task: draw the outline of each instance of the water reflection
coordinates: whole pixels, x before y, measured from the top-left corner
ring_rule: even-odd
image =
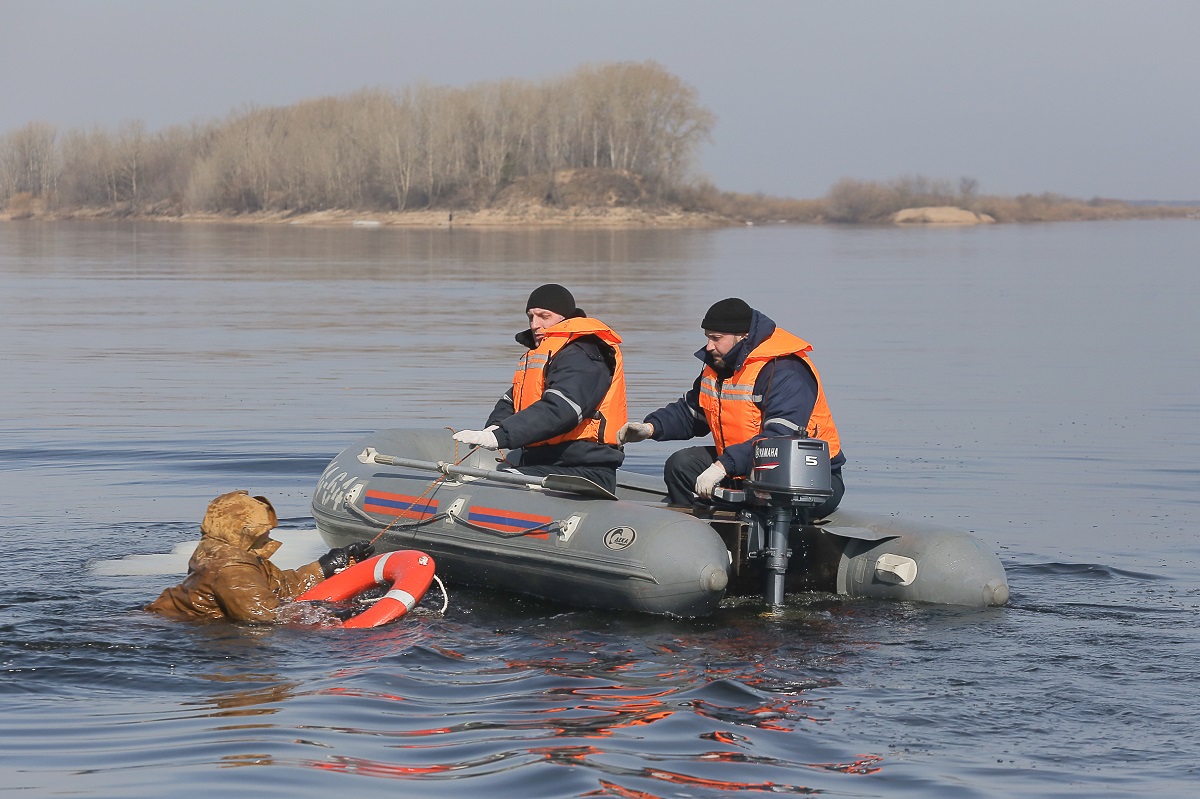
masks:
[[[213,709],[213,713],[200,714],[209,717],[227,717],[272,715],[279,711],[279,705],[293,697],[300,683],[293,681],[283,681],[278,675],[266,674],[201,674],[197,677],[219,683],[267,683],[261,686],[237,689],[219,693],[203,701],[182,701],[182,707],[195,706]]]
[[[652,788],[657,782],[686,788],[736,792],[749,791],[802,795],[819,794],[827,791],[793,783],[755,780],[745,781],[727,778],[728,768],[720,768],[721,777],[695,774],[664,766],[623,767],[613,763],[610,753],[592,746],[575,745],[571,746],[535,747],[520,751],[499,753],[443,764],[419,765],[402,765],[342,756],[325,761],[308,761],[311,768],[351,773],[363,776],[398,779],[462,779],[496,775],[510,770],[542,764],[590,770],[605,775],[597,781],[601,789],[577,794],[583,796],[656,797],[661,795],[632,786],[644,783]],[[881,771],[882,758],[874,755],[864,755],[853,761],[842,763],[805,763],[720,751],[675,755],[670,758],[648,757],[649,761],[685,763],[706,771],[710,765],[754,767],[759,770],[790,770],[799,765],[812,769],[852,775],[870,775]],[[655,790],[668,790],[674,796],[677,789],[664,787]]]

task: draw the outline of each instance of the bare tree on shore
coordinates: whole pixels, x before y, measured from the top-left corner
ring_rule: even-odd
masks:
[[[21,194],[56,209],[98,207],[121,213],[206,211],[229,212],[484,207],[516,179],[545,177],[551,187],[555,171],[577,169],[619,170],[637,175],[657,198],[681,187],[690,177],[697,146],[707,138],[716,119],[698,103],[695,91],[654,62],[587,65],[564,77],[540,82],[505,80],[455,88],[422,84],[395,92],[373,89],[274,108],[248,107],[215,122],[152,133],[136,120],[113,131],[76,129],[61,135],[48,123],[33,123],[0,137],[0,204]]]
[[[42,197],[52,192],[58,171],[56,139],[58,130],[48,123],[33,122],[0,138],[0,198],[6,198],[18,194],[27,194],[33,197]]]

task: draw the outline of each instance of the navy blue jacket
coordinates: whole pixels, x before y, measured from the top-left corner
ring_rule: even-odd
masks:
[[[763,367],[756,380],[754,393],[763,398],[755,405],[762,411],[764,419],[784,419],[800,430],[805,430],[816,402],[818,387],[816,378],[804,359],[796,355],[774,359]],[[698,376],[691,389],[679,400],[646,416],[644,421],[654,425],[654,441],[684,440],[707,435],[711,432],[699,403],[701,377]],[[716,372],[721,380],[727,379],[742,365],[749,354],[775,331],[776,325],[770,318],[754,309],[749,334],[732,349],[725,360],[730,366]],[[729,445],[718,459],[730,476],[747,476],[752,468],[753,454],[753,440]],[[759,437],[794,435],[796,431],[780,423],[767,424]],[[839,471],[846,459],[840,451],[831,461],[831,471]],[[694,355],[707,365],[713,366],[711,355],[703,348]]]
[[[515,412],[511,386],[496,404],[485,425],[500,425],[495,432],[498,446],[503,449],[522,448],[521,465],[589,466],[619,468],[625,456],[618,447],[587,441],[573,441],[544,446],[528,447],[532,443],[544,441],[572,430],[586,417],[595,413],[610,388],[615,368],[615,355],[611,347],[594,336],[583,336],[568,343],[551,358],[544,370],[544,390],[541,398],[519,412]],[[527,329],[516,335],[516,341],[529,349],[537,348],[531,331]]]

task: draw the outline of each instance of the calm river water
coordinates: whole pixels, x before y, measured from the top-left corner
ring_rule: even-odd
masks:
[[[0,784],[14,795],[109,797],[212,796],[710,797],[775,793],[867,797],[1195,796],[1200,779],[1200,383],[1199,379],[1200,221],[929,229],[748,228],[713,231],[505,231],[0,223]],[[737,294],[813,344],[848,456],[846,506],[971,530],[1001,554],[1013,590],[1010,606],[986,611],[796,595],[777,616],[741,604],[692,621],[580,611],[452,587],[444,616],[428,601],[399,624],[367,632],[174,624],[137,609],[178,579],[208,499],[237,487],[268,495],[284,517],[280,536],[299,554],[320,552],[308,503],[326,461],[363,433],[386,427],[478,427],[510,376],[527,292],[548,280],[569,285],[583,308],[623,333],[633,417],[675,399],[695,378],[702,312],[716,299]],[[629,469],[655,472],[672,446],[650,443],[630,447]]]

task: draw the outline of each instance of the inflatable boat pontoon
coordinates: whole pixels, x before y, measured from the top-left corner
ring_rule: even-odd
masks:
[[[814,439],[766,439],[757,446],[755,472],[740,491],[724,491],[719,505],[704,513],[667,507],[663,479],[619,470],[616,495],[585,479],[569,475],[535,477],[497,470],[497,451],[467,450],[444,429],[390,429],[364,437],[336,456],[322,474],[311,506],[320,534],[332,547],[363,539],[374,540],[378,552],[413,549],[432,554],[444,583],[514,592],[575,606],[693,617],[711,614],[725,596],[760,596],[770,605],[782,604],[785,592],[820,591],[850,596],[974,606],[998,606],[1008,602],[1008,587],[1001,561],[977,538],[963,532],[907,523],[895,518],[839,510],[822,520],[809,520],[807,510],[828,495],[828,454],[824,442]]]

